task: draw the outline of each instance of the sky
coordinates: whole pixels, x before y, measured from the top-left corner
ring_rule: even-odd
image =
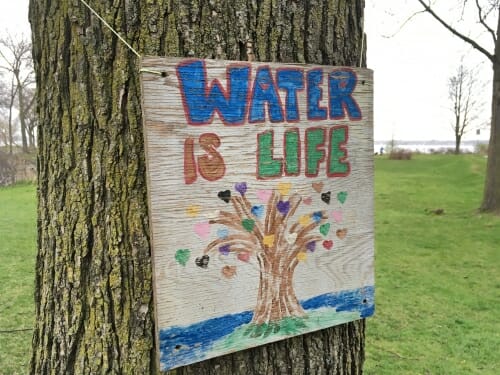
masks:
[[[366,0],[365,15],[365,31],[367,35],[367,58],[368,68],[373,69],[375,78],[374,135],[376,141],[399,140],[453,140],[451,103],[448,97],[448,79],[458,67],[462,58],[467,66],[474,67],[483,86],[477,95],[483,103],[483,109],[477,124],[473,126],[464,139],[488,139],[489,131],[483,128],[478,136],[475,129],[487,123],[490,115],[491,85],[491,66],[482,55],[451,34],[427,14],[418,14],[405,23],[415,12],[420,11],[421,7],[417,0]],[[29,35],[30,31],[28,20],[28,0],[0,0],[0,35],[5,33]],[[454,24],[472,38],[480,40],[482,44],[492,50],[492,43],[482,28],[477,25],[476,8],[467,8],[463,16],[464,22]],[[460,8],[455,5],[461,0],[434,0],[435,7],[448,20],[461,19]]]

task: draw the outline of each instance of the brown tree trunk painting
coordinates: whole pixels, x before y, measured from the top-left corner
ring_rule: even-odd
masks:
[[[314,251],[317,241],[322,240],[321,235],[312,232],[327,219],[326,212],[320,211],[312,213],[309,219],[305,218],[302,222],[290,225],[289,221],[293,216],[303,199],[297,194],[292,195],[288,200],[279,192],[273,191],[266,208],[265,217],[263,221],[258,220],[263,206],[253,206],[244,195],[238,196],[232,196],[230,200],[236,214],[222,211],[217,219],[211,220],[210,224],[221,224],[234,229],[239,233],[211,242],[205,250],[205,254],[219,251],[226,254],[236,253],[240,260],[246,261],[250,255],[257,258],[260,269],[258,296],[252,323],[258,325],[279,321],[287,317],[301,317],[305,314],[295,294],[293,287],[293,278],[294,272],[300,260],[304,260],[308,251]]]

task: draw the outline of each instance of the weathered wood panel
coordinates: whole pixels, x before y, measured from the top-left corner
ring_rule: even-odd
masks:
[[[155,292],[161,368],[165,370],[224,354],[369,316],[373,313],[373,204],[372,71],[365,69],[307,65],[263,64],[213,60],[146,58],[143,62],[142,85],[149,185],[150,216],[155,270]]]

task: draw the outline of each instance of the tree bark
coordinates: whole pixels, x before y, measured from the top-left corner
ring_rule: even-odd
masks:
[[[495,57],[495,61],[493,64],[493,84],[492,107],[492,117],[490,131],[490,137],[488,151],[488,156],[486,176],[483,200],[480,210],[487,212],[495,212],[500,215],[500,60],[500,43],[498,40],[500,29],[500,15],[499,18],[499,28],[497,31],[497,43]]]
[[[34,331],[31,374],[152,374],[157,373],[154,342],[154,311],[152,295],[152,272],[147,214],[145,169],[139,84],[138,60],[132,52],[77,0],[30,0],[30,18],[33,34],[33,50],[36,73],[39,127],[38,230],[38,253],[36,269],[36,325]],[[144,55],[194,56],[204,58],[311,63],[354,66],[364,61],[363,24],[364,0],[313,0],[309,1],[273,0],[193,0],[109,1],[91,1],[95,10],[137,50]],[[361,374],[364,357],[364,320],[200,363],[177,370],[177,374]]]

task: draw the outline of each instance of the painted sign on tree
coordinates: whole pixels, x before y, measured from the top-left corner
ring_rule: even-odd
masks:
[[[155,272],[155,297],[161,369],[166,370],[217,356],[370,316],[374,310],[373,241],[373,204],[372,71],[365,69],[324,66],[253,63],[193,59],[146,58],[143,62],[142,81],[151,229]]]

